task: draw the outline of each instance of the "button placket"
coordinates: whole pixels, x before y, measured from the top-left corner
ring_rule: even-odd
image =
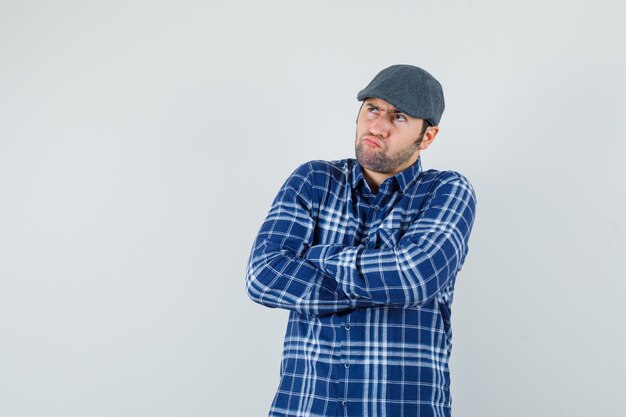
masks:
[[[350,343],[351,339],[350,334],[351,325],[349,319],[350,321],[350,316],[348,315],[344,324],[344,331],[346,344],[345,349],[344,361],[343,365],[345,370],[344,379],[344,391],[343,396],[344,398],[341,403],[343,407],[347,407],[348,404],[347,399],[349,388],[349,372],[350,364],[351,348]]]

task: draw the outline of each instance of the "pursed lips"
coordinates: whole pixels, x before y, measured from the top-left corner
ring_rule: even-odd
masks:
[[[362,138],[362,141],[365,142],[371,146],[382,148],[382,145],[380,141],[376,138],[372,136],[368,135],[364,135]]]

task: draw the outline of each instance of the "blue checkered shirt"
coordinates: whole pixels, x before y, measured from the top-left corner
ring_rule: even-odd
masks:
[[[360,165],[353,159],[329,162],[313,161],[298,167],[281,188],[254,243],[247,272],[247,291],[251,299],[265,306],[290,310],[280,370],[280,382],[269,415],[275,417],[323,417],[334,416],[367,417],[450,416],[451,407],[449,361],[451,350],[451,306],[456,275],[461,268],[468,250],[468,241],[475,215],[476,196],[466,177],[454,171],[421,170],[421,156],[415,164],[383,182],[377,194],[373,194],[365,181]]]

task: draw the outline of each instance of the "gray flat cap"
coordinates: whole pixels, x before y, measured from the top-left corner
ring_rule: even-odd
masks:
[[[432,125],[438,125],[445,107],[443,92],[441,85],[433,76],[423,69],[410,65],[393,65],[379,72],[369,84],[357,94],[357,100],[362,101],[368,98],[381,98],[403,112],[413,117],[425,119]]]

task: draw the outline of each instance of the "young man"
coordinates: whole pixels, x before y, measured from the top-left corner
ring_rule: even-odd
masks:
[[[247,272],[247,291],[251,299],[263,305],[290,310],[282,360],[280,384],[269,413],[273,417],[302,416],[374,416],[405,417],[450,416],[450,382],[448,364],[451,351],[451,306],[455,279],[464,262],[475,213],[476,198],[472,187],[465,177],[454,171],[421,170],[420,152],[428,148],[437,135],[444,104],[442,86],[426,71],[410,65],[395,65],[381,71],[356,97],[363,102],[357,120],[355,149],[357,158],[337,161],[314,161],[301,165],[286,181],[276,198],[254,244]]]

